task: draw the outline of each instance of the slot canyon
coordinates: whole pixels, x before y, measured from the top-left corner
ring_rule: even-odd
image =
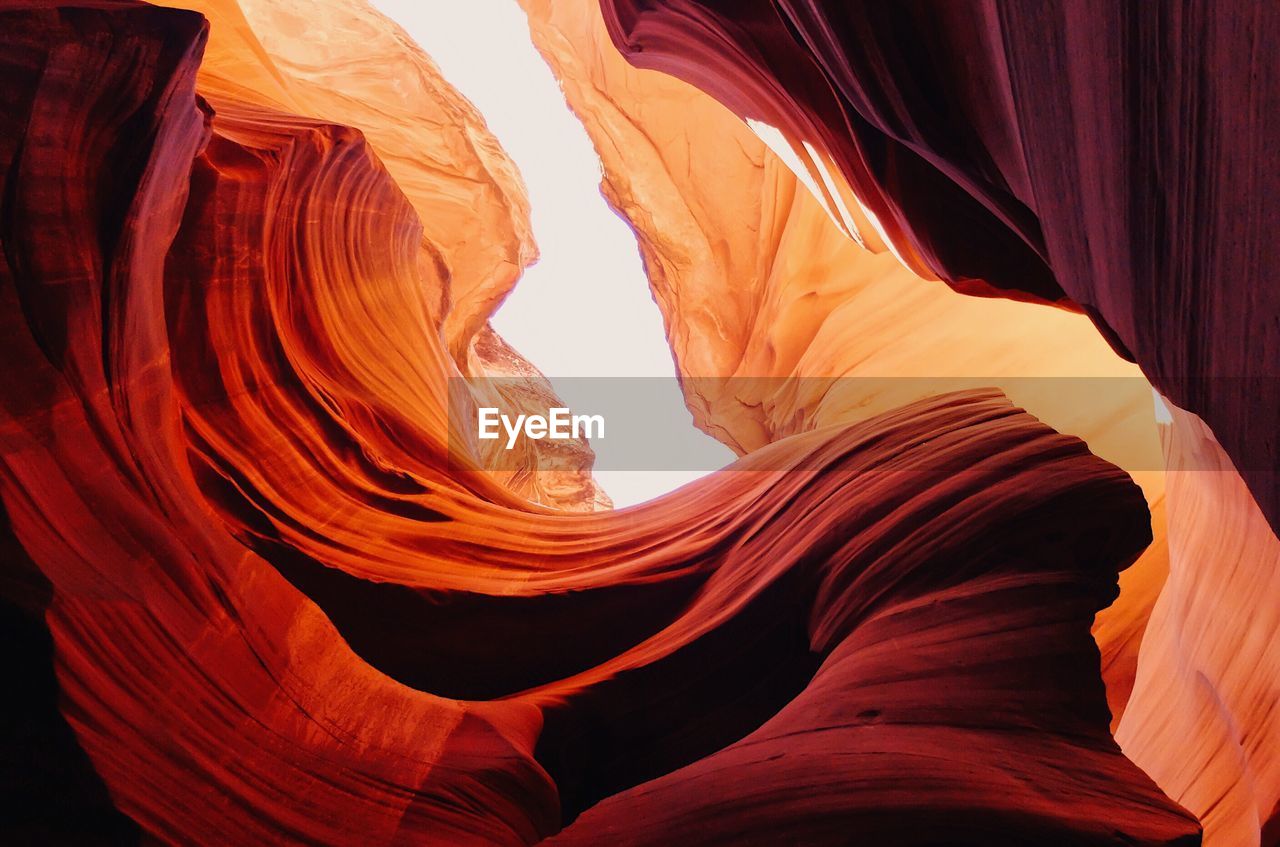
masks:
[[[1139,845],[1280,846],[1280,286],[1265,281],[1280,262],[1280,7],[1260,0],[899,0],[511,0],[507,4],[595,158],[586,162],[640,272],[636,284],[606,268],[587,282],[594,296],[643,299],[678,408],[653,407],[730,457],[720,469],[683,466],[661,437],[627,468],[608,452],[621,424],[604,414],[592,438],[477,438],[477,409],[535,417],[581,405],[546,364],[504,335],[499,313],[539,266],[538,195],[481,110],[383,3],[349,0],[0,0],[0,617],[10,669],[3,696],[0,843],[54,845]],[[648,325],[629,305],[598,314],[548,295],[524,331],[599,365]],[[604,471],[653,471],[667,451],[672,491],[625,498]],[[501,79],[523,75],[496,47],[473,57]],[[429,30],[445,0],[400,4]],[[641,384],[593,376],[625,396]]]

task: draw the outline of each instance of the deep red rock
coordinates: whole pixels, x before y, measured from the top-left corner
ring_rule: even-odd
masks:
[[[908,261],[967,292],[1043,300],[1086,311],[1116,348],[1138,363],[1161,393],[1204,419],[1244,477],[1274,529],[1280,526],[1280,445],[1274,430],[1280,411],[1280,289],[1268,281],[1280,255],[1280,171],[1274,139],[1280,136],[1280,57],[1268,46],[1280,39],[1280,12],[1274,4],[1249,1],[1123,4],[1069,0],[1032,4],[989,0],[967,3],[759,0],[604,0],[605,19],[616,44],[633,63],[673,73],[712,93],[742,116],[759,119],[825,148]]]
[[[1143,495],[1125,474],[987,390],[930,398],[860,423],[786,438],[655,503],[614,513],[568,515],[527,502],[486,475],[453,473],[445,457],[447,384],[454,365],[429,313],[439,293],[421,284],[418,217],[358,131],[226,96],[200,100],[194,80],[206,29],[199,15],[133,4],[0,11],[0,175],[0,495],[24,571],[39,570],[60,713],[86,756],[116,810],[157,843],[534,843],[561,830],[564,840],[847,842],[852,827],[886,845],[969,838],[973,843],[1196,844],[1200,827],[1121,754],[1111,737],[1090,621],[1116,594],[1116,576],[1151,540]],[[86,806],[113,817],[92,789]]]

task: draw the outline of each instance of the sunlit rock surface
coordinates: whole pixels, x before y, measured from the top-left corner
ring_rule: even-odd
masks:
[[[833,159],[848,184],[912,267],[947,280],[958,290],[1059,303],[1090,313],[1101,331],[1179,406],[1202,415],[1237,465],[1274,527],[1280,519],[1279,443],[1273,436],[1280,409],[1280,290],[1267,282],[1280,242],[1269,236],[1280,222],[1280,174],[1267,140],[1280,135],[1280,79],[1275,52],[1256,48],[1280,36],[1280,13],[1273,4],[1243,1],[1126,7],[1063,0],[1034,8],[995,0],[943,6],[922,1],[891,4],[754,0],[731,3],[690,0],[603,0],[604,17],[619,48],[638,66],[662,69],[705,89],[742,116],[777,126],[792,143],[811,142]]]
[[[640,202],[606,155],[611,197],[637,227],[683,374],[722,377],[973,376],[966,362],[941,363],[966,347],[965,320],[986,321],[980,360],[1019,405],[992,389],[742,397],[689,393],[700,423],[745,453],[737,465],[642,507],[602,513],[585,444],[559,476],[477,469],[484,457],[451,450],[450,400],[481,401],[467,377],[518,375],[531,405],[553,399],[545,379],[485,326],[488,314],[532,255],[520,182],[475,115],[396,29],[359,4],[210,6],[214,40],[199,13],[124,3],[0,7],[0,384],[0,479],[3,618],[24,656],[5,761],[16,841],[247,844],[538,843],[844,843],[856,831],[881,844],[1198,844],[1200,826],[1179,800],[1223,832],[1246,832],[1244,812],[1266,815],[1267,682],[1241,679],[1235,655],[1265,672],[1270,654],[1248,622],[1234,641],[1155,618],[1146,639],[1197,670],[1163,674],[1180,726],[1248,728],[1198,752],[1214,760],[1184,778],[1167,732],[1149,740],[1144,669],[1116,745],[1091,626],[1109,628],[1104,660],[1120,668],[1146,613],[1094,620],[1117,596],[1117,577],[1152,541],[1144,491],[1115,463],[1150,431],[1150,409],[1123,398],[1104,422],[1017,390],[1013,376],[1121,372],[1076,315],[961,297],[899,269],[892,251],[838,183],[814,193],[726,112],[716,112],[739,155],[714,157],[693,137],[653,144],[663,169],[636,160],[635,176],[662,189]],[[594,138],[636,145],[635,128],[660,135],[672,105],[642,92],[652,114]],[[1216,571],[1187,568],[1162,603],[1187,602]],[[1254,521],[1242,525],[1241,561],[1267,549]],[[1212,679],[1218,710],[1196,710],[1195,679]],[[690,109],[719,109],[688,87],[670,90]],[[1242,488],[1200,494],[1233,511]],[[1175,568],[1203,542],[1188,535],[1171,560]],[[1028,314],[1035,339],[1001,334]],[[684,178],[722,167],[724,184]],[[711,263],[682,261],[703,240]],[[1236,750],[1243,764],[1218,764],[1217,750]],[[1240,578],[1265,588],[1266,566]],[[801,173],[828,159],[806,150]],[[1160,786],[1131,762],[1143,755]],[[44,798],[65,786],[65,806]]]
[[[228,97],[360,129],[409,201],[423,226],[423,260],[439,276],[438,306],[451,353],[464,365],[467,347],[523,270],[538,255],[530,228],[528,202],[520,175],[471,105],[443,79],[436,65],[402,30],[362,0],[203,0],[168,4],[198,10],[211,20],[210,44],[198,78],[201,94]]]
[[[1132,685],[1142,629],[1168,568],[1163,536],[1163,473],[1150,392],[1136,367],[1119,359],[1084,316],[1060,310],[963,296],[908,271],[863,219],[858,239],[816,200],[826,186],[818,176],[807,186],[743,122],[701,90],[665,74],[633,68],[611,46],[598,3],[524,0],[535,43],[549,62],[602,157],[604,194],[634,228],[696,423],[740,453],[819,426],[861,419],[899,404],[958,387],[998,385],[1018,403],[1057,429],[1084,437],[1096,453],[1134,471],[1155,514],[1156,540],[1140,562],[1124,574],[1121,598],[1099,618],[1098,633],[1112,710],[1118,719]],[[857,207],[839,206],[856,218]]]
[[[1280,672],[1280,610],[1274,600],[1280,595],[1280,545],[1237,472],[1202,421],[1184,411],[1171,409],[1172,419],[1162,433],[1169,459],[1168,489],[1170,573],[1147,629],[1134,696],[1116,734],[1123,747],[1167,792],[1204,821],[1207,844],[1272,845],[1280,838]]]
[[[1178,479],[1168,519],[1170,581],[1143,645],[1132,702],[1122,721],[1126,750],[1171,793],[1208,821],[1211,844],[1273,843],[1276,839],[1273,719],[1280,702],[1272,586],[1278,516],[1280,295],[1268,276],[1275,261],[1280,208],[1274,155],[1280,88],[1275,51],[1259,49],[1280,34],[1280,16],[1273,5],[1242,2],[1128,6],[1067,2],[1028,6],[992,0],[969,5],[605,0],[602,9],[613,40],[634,65],[664,70],[698,86],[747,120],[778,128],[781,146],[805,150],[804,167],[828,161],[905,264],[962,292],[1050,302],[1087,313],[1119,353],[1134,360],[1171,403],[1199,415],[1210,430],[1193,430],[1180,412],[1169,465]],[[1133,676],[1132,646],[1143,633],[1133,607],[1150,608],[1157,582],[1144,579],[1127,588],[1094,628],[1114,677]]]
[[[473,107],[443,79],[433,62],[394,24],[361,0],[325,0],[300,2],[200,0],[173,4],[205,13],[211,22],[209,44],[198,77],[198,91],[212,103],[309,117],[357,129],[410,203],[421,229],[416,273],[421,291],[394,322],[364,327],[368,337],[348,348],[362,350],[366,369],[379,370],[383,359],[395,359],[392,370],[407,363],[395,352],[437,345],[425,335],[440,332],[459,377],[528,377],[531,397],[554,396],[540,373],[506,345],[487,324],[490,315],[537,253],[530,229],[528,203],[521,177]],[[608,498],[591,477],[591,448],[582,444],[561,447],[562,457],[537,456],[540,464],[564,469],[535,471],[528,455],[489,456],[484,463],[515,492],[540,503],[576,510],[608,507]],[[441,411],[418,397],[417,426]],[[379,222],[371,222],[369,232],[352,232],[352,243],[378,237]],[[330,213],[339,214],[366,201],[353,194]],[[345,297],[321,303],[317,311],[352,306]],[[378,332],[386,333],[382,345],[373,343]]]

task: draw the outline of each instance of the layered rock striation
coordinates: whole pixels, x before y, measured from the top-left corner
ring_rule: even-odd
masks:
[[[783,437],[826,425],[852,422],[935,393],[996,385],[1021,406],[1056,428],[1085,438],[1094,452],[1129,470],[1147,495],[1156,532],[1152,546],[1123,577],[1121,597],[1099,617],[1097,631],[1112,712],[1119,719],[1132,686],[1144,626],[1167,571],[1162,463],[1150,389],[1137,367],[1118,358],[1084,315],[1016,302],[968,298],[907,268],[863,212],[834,167],[824,164],[816,149],[749,126],[702,90],[664,73],[633,67],[612,46],[598,3],[525,0],[531,34],[602,157],[602,193],[636,233],[655,300],[661,309],[688,406],[697,425],[742,455]]]
[[[830,209],[849,193],[904,264],[963,293],[1050,303],[1087,314],[1116,352],[1138,364],[1172,410],[1176,431],[1167,460],[1179,493],[1167,497],[1170,574],[1135,663],[1133,650],[1160,580],[1137,580],[1095,628],[1117,677],[1137,680],[1118,735],[1138,763],[1206,822],[1211,843],[1256,844],[1274,841],[1277,792],[1269,741],[1278,694],[1271,606],[1277,519],[1277,360],[1280,302],[1265,277],[1275,258],[1276,170],[1271,152],[1280,88],[1274,52],[1262,48],[1280,28],[1273,6],[1251,3],[1121,6],[1070,1],[1033,7],[995,0],[964,5],[608,0],[601,5],[608,33],[630,63],[671,73],[711,94],[740,117],[777,128],[780,148],[798,151],[798,172],[827,169],[833,183],[817,193]],[[1209,524],[1230,533],[1231,541],[1210,541]],[[1253,669],[1250,680],[1238,671],[1246,655]]]
[[[1196,454],[1222,471],[1221,482],[1170,486],[1170,583],[1156,605],[1117,745],[1094,637],[1095,616],[1118,597],[1118,575],[1145,553],[1163,480],[1135,481],[1103,456],[1148,433],[1131,397],[1106,407],[1116,420],[1067,426],[1070,409],[967,385],[945,393],[899,386],[873,396],[701,393],[699,376],[780,379],[931,375],[984,307],[900,269],[898,260],[957,284],[936,248],[847,205],[867,189],[854,177],[811,190],[757,138],[694,89],[632,70],[602,48],[600,19],[530,1],[535,35],[600,149],[656,138],[626,178],[617,157],[604,156],[609,197],[635,226],[697,422],[744,454],[734,466],[638,508],[606,512],[583,444],[549,477],[530,454],[495,475],[448,410],[481,399],[470,378],[498,373],[527,380],[517,396],[535,405],[554,399],[543,378],[485,324],[533,251],[520,179],[472,110],[398,30],[361,4],[316,4],[212,3],[198,12],[121,2],[0,6],[0,358],[0,486],[4,616],[28,658],[12,783],[34,770],[71,787],[65,807],[35,803],[14,812],[15,832],[38,840],[231,844],[284,843],[846,843],[852,831],[878,843],[1199,844],[1201,825],[1245,839],[1273,829],[1265,618],[1215,629],[1198,566],[1206,523],[1242,519],[1231,597],[1266,590],[1274,539],[1213,441],[1180,446],[1196,422],[1178,416],[1170,462]],[[1041,310],[1027,330],[992,331],[972,360],[1001,362],[998,378],[1044,375],[1024,336],[1042,334],[1050,375],[1093,337],[1081,317]],[[1209,739],[1187,771],[1169,766],[1173,732]],[[1146,622],[1145,610],[1102,622],[1126,646]],[[827,142],[796,169],[845,164]],[[908,298],[901,344],[887,331],[897,296]],[[714,155],[699,126],[733,141],[732,155]],[[1107,376],[1115,366],[1096,343],[1083,353]],[[610,95],[631,86],[637,106],[607,108]],[[1027,295],[1062,300],[1034,273]],[[1172,703],[1168,727],[1153,723],[1154,701]]]

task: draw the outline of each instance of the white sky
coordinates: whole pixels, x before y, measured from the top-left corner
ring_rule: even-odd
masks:
[[[528,270],[491,321],[498,332],[555,383],[558,377],[674,376],[675,370],[657,305],[653,301],[632,231],[607,205],[599,192],[600,164],[586,132],[567,107],[556,80],[530,40],[526,18],[514,0],[373,0],[375,7],[398,22],[438,64],[447,80],[474,104],[524,177],[532,209],[532,225],[542,259]],[[619,508],[653,498],[703,474],[694,471],[598,471],[595,475]],[[673,379],[669,409],[653,410],[693,423]],[[722,447],[725,464],[734,458],[728,447]]]

